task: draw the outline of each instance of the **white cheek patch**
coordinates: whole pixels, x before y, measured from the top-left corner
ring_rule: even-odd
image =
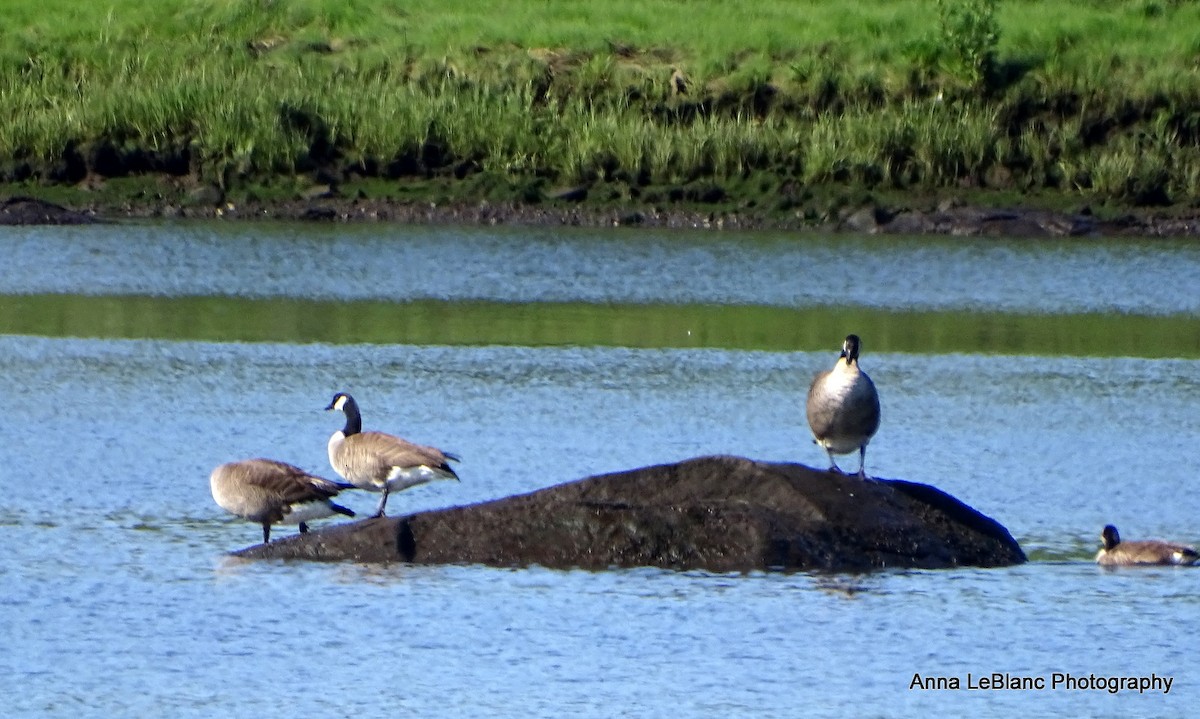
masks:
[[[346,400],[347,399],[345,395],[340,395],[334,404],[334,410],[339,411],[343,411]]]

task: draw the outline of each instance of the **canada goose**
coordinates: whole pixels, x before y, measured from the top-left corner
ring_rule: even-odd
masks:
[[[1193,547],[1156,540],[1122,541],[1114,525],[1105,525],[1101,535],[1103,545],[1096,557],[1096,563],[1107,566],[1144,565],[1191,565],[1200,560],[1200,555]]]
[[[360,412],[355,399],[345,392],[336,393],[325,411],[343,411],[347,419],[344,429],[333,433],[328,442],[329,461],[337,473],[358,488],[383,493],[374,517],[384,516],[385,506],[390,492],[399,491],[435,480],[459,480],[458,476],[448,464],[448,460],[460,461],[457,456],[432,447],[414,444],[395,436],[375,431],[363,432]]]
[[[865,479],[865,451],[868,443],[878,429],[880,422],[880,402],[874,383],[858,364],[860,341],[858,335],[851,334],[846,337],[839,358],[832,369],[818,373],[809,388],[806,405],[807,418],[816,443],[826,450],[831,463],[831,471],[841,472],[834,459],[833,454],[848,454],[857,450],[860,455],[859,477]]]
[[[227,463],[215,468],[210,477],[211,493],[217,504],[231,514],[262,524],[264,545],[269,541],[271,523],[297,522],[301,533],[307,532],[307,521],[339,514],[354,517],[354,512],[330,501],[341,489],[350,489],[353,485],[336,482],[312,475],[295,466],[282,462],[260,458]]]

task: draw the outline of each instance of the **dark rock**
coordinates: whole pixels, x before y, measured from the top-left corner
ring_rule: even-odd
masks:
[[[907,211],[891,214],[880,208],[869,207],[860,209],[846,218],[840,229],[866,233],[901,234],[946,234],[960,236],[996,236],[1020,238],[1102,235],[1106,230],[1093,217],[1034,210],[993,209],[965,205],[954,198],[941,202],[934,212]]]
[[[840,224],[839,230],[866,234],[878,232],[879,227],[879,223],[876,218],[875,207],[863,207],[847,216]]]
[[[657,567],[725,571],[780,569],[859,571],[896,567],[1004,566],[1024,562],[1026,557],[1004,527],[932,486],[897,480],[864,481],[795,464],[759,462],[721,455],[594,477],[481,504],[345,524],[241,550],[238,557],[363,562],[474,563],[496,566],[540,565],[557,568]]]
[[[862,208],[848,215],[842,222],[840,229],[847,231],[866,233],[877,233],[885,226],[892,222],[897,217],[897,213],[891,211],[884,207],[876,205],[871,205]]]
[[[890,234],[923,234],[931,231],[932,223],[925,213],[918,211],[908,211],[897,214],[892,221],[878,229],[879,232]]]
[[[17,196],[6,199],[0,205],[0,225],[77,225],[98,223],[99,219],[90,213],[71,210],[49,202],[29,197]]]
[[[971,232],[962,234],[978,234],[990,236],[1026,238],[1046,237],[1052,234],[1045,225],[1037,221],[1036,217],[1029,215],[1024,216],[1001,216],[984,218],[977,225],[973,224]]]
[[[332,221],[337,219],[337,212],[334,208],[325,206],[309,206],[301,216],[300,219],[307,221]]]

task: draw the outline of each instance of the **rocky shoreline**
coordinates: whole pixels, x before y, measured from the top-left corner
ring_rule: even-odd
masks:
[[[0,225],[73,225],[137,219],[203,219],[397,223],[401,224],[614,227],[817,231],[880,234],[1025,237],[1200,236],[1200,215],[1161,214],[1149,211],[1133,212],[1113,218],[1098,218],[1085,208],[1079,214],[1027,208],[989,208],[947,201],[926,209],[899,208],[870,204],[840,212],[837,217],[815,220],[795,215],[768,214],[760,212],[708,211],[694,207],[629,206],[620,208],[593,206],[589,204],[464,202],[459,203],[407,202],[389,199],[344,198],[316,192],[314,197],[270,202],[232,203],[213,196],[214,203],[181,204],[167,201],[115,207],[91,206],[72,208],[30,197],[14,196],[0,202]]]

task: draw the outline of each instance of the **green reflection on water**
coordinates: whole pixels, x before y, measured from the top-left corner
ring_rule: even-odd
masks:
[[[290,299],[247,299],[223,297],[94,297],[70,295],[0,296],[0,333],[58,337],[151,338],[184,340],[457,345],[699,347],[785,351],[835,349],[848,331],[863,335],[871,352],[1047,354],[1200,358],[1200,318],[1191,316],[1079,315],[1034,315],[955,311],[893,311],[884,309],[831,307],[798,309],[761,306],[681,305],[626,305],[563,303],[317,301]]]

